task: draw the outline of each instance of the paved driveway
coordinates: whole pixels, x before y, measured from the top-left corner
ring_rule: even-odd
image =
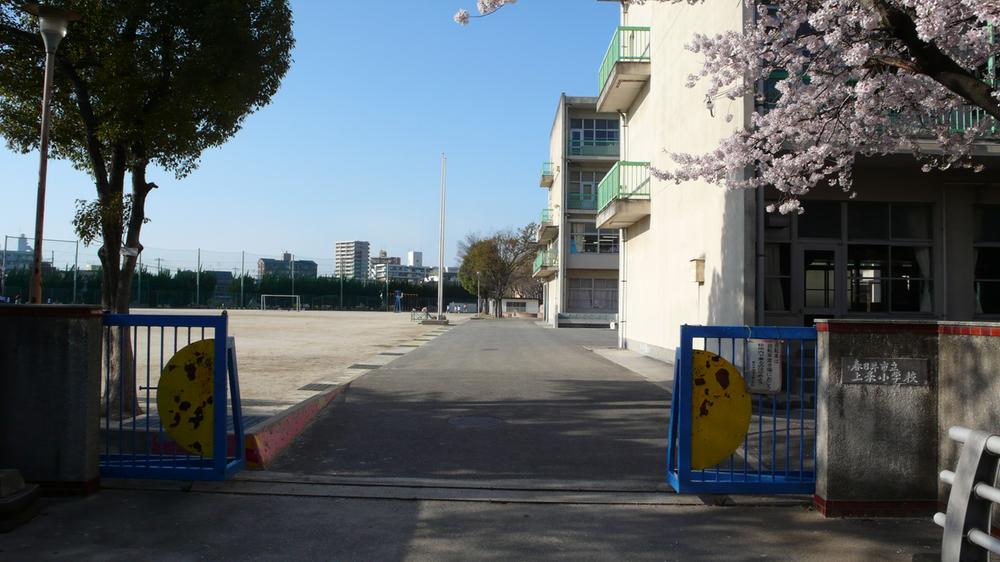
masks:
[[[480,320],[457,327],[414,352],[354,382],[345,403],[329,410],[271,467],[273,471],[344,476],[480,480],[531,479],[561,481],[639,482],[653,487],[663,481],[669,392],[587,350],[584,346],[614,346],[615,332],[608,330],[542,328],[528,320]]]

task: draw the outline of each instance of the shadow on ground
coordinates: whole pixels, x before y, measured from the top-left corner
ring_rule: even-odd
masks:
[[[653,484],[663,482],[669,392],[586,350],[580,342],[613,344],[613,332],[589,330],[546,330],[527,322],[479,322],[453,331],[396,362],[354,382],[345,403],[329,410],[315,422],[270,469],[281,472],[376,477],[455,478],[467,480],[514,479],[641,481]]]

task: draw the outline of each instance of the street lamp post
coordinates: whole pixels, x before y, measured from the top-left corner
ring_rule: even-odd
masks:
[[[50,123],[51,119],[51,92],[54,75],[55,54],[60,42],[66,34],[69,21],[80,20],[80,15],[70,10],[31,3],[27,3],[21,7],[26,12],[37,17],[46,52],[42,110],[39,175],[36,208],[35,239],[32,276],[29,292],[29,302],[33,304],[41,304],[41,273],[44,211]]]
[[[477,278],[477,316],[481,315],[481,308],[482,304],[480,288],[480,272],[478,271],[476,272]]]

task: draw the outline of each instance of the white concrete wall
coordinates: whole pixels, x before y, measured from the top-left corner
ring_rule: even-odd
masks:
[[[502,299],[502,313],[505,315],[511,312],[508,307],[510,303],[525,303],[525,312],[529,314],[537,314],[539,311],[539,304],[537,300],[533,299]]]
[[[553,163],[553,185],[548,190],[548,198],[547,207],[552,209],[552,216],[559,226],[559,234],[549,247],[559,248],[562,244],[565,226],[563,205],[566,179],[565,144],[565,124],[566,110],[565,95],[560,95],[553,124],[550,133],[550,146],[549,161]],[[563,310],[562,303],[561,274],[557,274],[546,281],[544,311],[546,323],[556,327],[558,312]],[[560,252],[560,260],[564,256]]]
[[[753,193],[727,192],[717,186],[699,181],[678,185],[651,180],[651,216],[627,229],[624,236],[623,335],[629,348],[671,360],[681,324],[742,324],[752,322],[753,268]],[[746,121],[748,109],[743,101],[716,100],[714,118],[705,107],[705,87],[685,88],[686,77],[700,69],[701,57],[684,49],[695,32],[712,34],[741,28],[744,15],[741,3],[711,3],[697,5],[649,3],[640,10],[630,9],[627,24],[651,26],[651,79],[648,91],[641,93],[628,118],[626,158],[635,161],[650,160],[655,168],[670,170],[674,167],[668,152],[708,153]],[[690,259],[705,258],[705,284],[700,286],[692,281]],[[734,116],[730,123],[725,120],[727,112]]]

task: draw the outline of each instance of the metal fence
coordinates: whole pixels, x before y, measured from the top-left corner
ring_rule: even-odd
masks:
[[[667,481],[677,493],[725,493],[748,494],[813,493],[815,488],[816,424],[816,329],[808,327],[685,326],[681,327],[681,345],[677,352],[667,454]],[[751,403],[750,423],[742,442],[726,459],[711,467],[692,469],[692,439],[694,404],[693,356],[695,350],[704,350],[733,364],[747,382]],[[765,372],[769,373],[766,390],[756,387],[750,382]],[[762,365],[759,354],[761,349],[768,349],[768,362]]]
[[[946,513],[935,513],[934,522],[944,528],[941,560],[947,562],[989,560],[991,553],[1000,555],[1000,539],[991,535],[991,514],[995,504],[1000,504],[1000,490],[995,487],[1000,459],[1000,437],[978,430],[973,430],[962,427],[951,427],[948,433],[950,439],[963,445],[955,472],[947,470],[941,472],[940,479],[951,487]]]
[[[242,416],[234,339],[228,336],[228,316],[224,314],[211,316],[177,315],[106,314],[104,318],[104,371],[100,470],[103,477],[191,480],[222,480],[245,467],[244,427]],[[182,446],[171,438],[158,411],[155,396],[164,367],[177,351],[188,345],[203,340],[213,340],[212,394],[207,402],[212,405],[211,422],[212,447],[200,454]],[[136,401],[143,413],[129,414],[123,399],[114,407],[108,397],[116,378],[119,395],[128,395],[127,389],[134,384]]]
[[[598,200],[597,207],[601,212],[612,202],[619,199],[650,199],[650,162],[638,162],[620,161],[615,163],[598,184]]]
[[[616,31],[607,50],[599,70],[598,83],[598,92],[603,90],[617,62],[648,62],[650,58],[650,27],[620,26]]]

